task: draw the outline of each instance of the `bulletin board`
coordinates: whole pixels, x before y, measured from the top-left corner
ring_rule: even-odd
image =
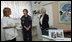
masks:
[[[58,1],[57,4],[58,9],[57,7],[58,11],[58,24],[63,24],[70,25],[71,23],[71,2],[69,1]]]
[[[58,19],[59,20],[58,16],[59,18],[58,11],[58,1],[57,1],[53,3],[52,3],[53,15],[53,26],[58,29],[71,30],[71,24],[67,23],[69,22],[65,23],[59,23]],[[62,0],[61,2],[63,2]],[[59,2],[60,2],[60,1],[59,0]]]

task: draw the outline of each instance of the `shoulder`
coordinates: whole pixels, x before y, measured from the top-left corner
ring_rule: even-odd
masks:
[[[7,17],[3,17],[1,20],[2,23],[3,21],[3,23],[8,21],[8,18]]]
[[[24,15],[20,18],[22,19],[24,16]]]
[[[48,16],[46,13],[45,16]]]
[[[45,17],[49,17],[46,13],[45,16]]]
[[[30,18],[32,17],[28,15],[29,19]]]
[[[49,19],[49,17],[46,13],[44,17],[48,19]]]
[[[31,21],[32,20],[31,16],[28,15],[28,17]]]
[[[40,15],[40,19],[42,16],[43,15]]]
[[[0,20],[8,20],[8,18],[6,17],[4,17]]]

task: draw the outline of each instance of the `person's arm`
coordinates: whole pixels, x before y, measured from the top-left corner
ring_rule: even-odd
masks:
[[[31,28],[33,26],[31,25],[27,28]]]
[[[22,18],[24,17],[21,17],[21,24],[23,28],[24,26],[24,20]]]
[[[32,26],[32,20],[30,16],[30,24],[28,28],[31,28]]]
[[[27,27],[26,28],[23,18],[25,17],[21,17],[21,23],[22,27],[26,29],[27,30],[28,30]]]
[[[42,26],[40,22],[39,20],[39,24],[41,28]],[[42,14],[39,19],[40,20],[40,19],[42,16]]]
[[[14,28],[17,26],[8,26],[7,22],[9,21],[7,20],[5,18],[1,20],[1,24],[3,29],[7,29]]]
[[[39,23],[41,30],[42,28],[42,26],[40,22]]]
[[[28,29],[26,28],[28,27],[24,26],[25,29]]]
[[[46,27],[48,27],[49,17],[47,14],[45,21]]]
[[[12,26],[8,27],[3,27],[3,29],[5,29],[16,28],[16,26]]]

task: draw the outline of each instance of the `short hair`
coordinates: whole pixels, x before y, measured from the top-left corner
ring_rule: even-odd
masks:
[[[28,10],[26,9],[24,9],[23,12],[26,11],[28,14]]]
[[[7,14],[10,10],[11,12],[11,9],[7,7],[6,6],[3,10],[4,17],[5,16],[7,16]]]
[[[46,14],[46,9],[44,8],[42,8],[40,9],[45,11]]]

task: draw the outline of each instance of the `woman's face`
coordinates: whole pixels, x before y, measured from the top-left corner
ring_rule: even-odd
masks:
[[[44,15],[45,13],[45,11],[43,10],[41,10],[41,14]]]
[[[25,11],[23,11],[24,15],[27,15],[27,11],[23,10]]]
[[[7,13],[8,16],[11,15],[11,11],[10,9]]]

